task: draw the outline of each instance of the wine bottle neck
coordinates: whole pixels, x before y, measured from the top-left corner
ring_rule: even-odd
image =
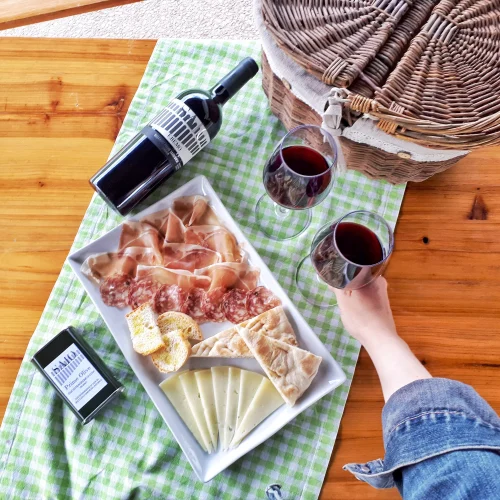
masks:
[[[222,106],[242,88],[249,80],[255,76],[258,71],[258,64],[251,58],[249,57],[242,60],[237,67],[219,81],[210,91],[213,101]]]

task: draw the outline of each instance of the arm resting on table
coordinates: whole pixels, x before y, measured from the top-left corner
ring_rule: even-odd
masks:
[[[347,464],[344,468],[376,488],[388,488],[396,486],[405,499],[441,500],[446,499],[500,499],[500,419],[488,404],[476,392],[472,387],[456,381],[437,378],[430,378],[412,382],[394,392],[385,405],[382,415],[386,455],[384,460],[379,459],[365,464]]]

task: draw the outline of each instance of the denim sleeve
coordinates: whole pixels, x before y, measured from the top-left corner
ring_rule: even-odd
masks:
[[[389,488],[396,485],[404,499],[452,500],[473,499],[500,499],[500,419],[490,406],[470,386],[448,379],[433,378],[413,382],[395,392],[384,406],[382,417],[386,457],[363,464],[348,464],[343,467],[359,479],[377,488]]]

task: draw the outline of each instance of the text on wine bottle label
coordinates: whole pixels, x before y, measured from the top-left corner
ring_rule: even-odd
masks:
[[[149,125],[161,134],[172,146],[179,156],[184,165],[211,141],[209,135],[203,124],[190,108],[178,99],[174,99]]]

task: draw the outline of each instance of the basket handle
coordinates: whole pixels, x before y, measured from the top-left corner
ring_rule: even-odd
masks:
[[[349,101],[346,90],[342,88],[332,88],[329,94],[327,101],[328,106],[322,116],[323,120],[322,125],[331,135],[336,136],[341,135],[340,125],[341,125],[343,105]]]

